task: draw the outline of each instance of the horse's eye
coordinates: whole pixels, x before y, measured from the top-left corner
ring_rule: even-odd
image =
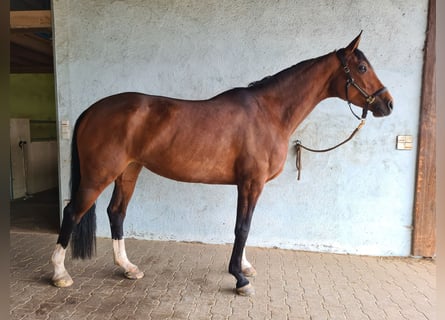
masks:
[[[358,67],[359,74],[360,73],[364,73],[368,70],[367,69],[366,65],[362,64],[361,63]]]

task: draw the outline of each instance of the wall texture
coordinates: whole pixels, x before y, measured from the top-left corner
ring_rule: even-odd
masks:
[[[350,143],[328,154],[303,154],[304,169],[301,182],[296,181],[295,159],[290,142],[287,164],[282,175],[267,185],[257,206],[248,243],[253,245],[371,255],[409,255],[410,248],[416,151],[395,151],[396,135],[417,135],[421,77],[426,21],[427,1],[410,0],[390,1],[382,0],[348,1],[249,1],[237,2],[214,0],[204,2],[195,0],[181,1],[65,1],[53,0],[58,119],[59,123],[68,119],[72,127],[79,114],[91,104],[102,97],[122,91],[134,91],[192,99],[207,98],[232,87],[245,85],[303,60],[319,56],[347,45],[360,31],[364,30],[361,46],[382,81],[389,89],[395,99],[395,110],[390,117],[383,119],[371,118],[357,137]],[[148,239],[188,240],[215,243],[232,242],[236,203],[236,188],[231,186],[216,186],[176,183],[143,171],[138,181],[135,193],[129,207],[125,227],[126,236]],[[346,103],[337,99],[329,99],[321,103],[295,132],[294,137],[313,147],[324,147],[332,145],[347,137],[357,124],[347,109]],[[69,140],[60,135],[60,163],[61,201],[69,198]],[[97,201],[99,236],[110,235],[106,211],[112,189],[111,185]]]

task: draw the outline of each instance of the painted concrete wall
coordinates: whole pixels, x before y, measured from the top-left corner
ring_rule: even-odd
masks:
[[[9,99],[10,109],[10,118],[26,118],[32,120],[56,121],[56,107],[54,81],[54,74],[27,74],[10,74],[10,95]],[[57,135],[54,123],[31,123],[31,138],[36,139],[51,138],[55,140]]]
[[[419,114],[420,90],[427,7],[427,0],[302,1],[177,1],[63,1],[53,0],[58,115],[58,121],[69,120],[72,126],[79,114],[91,104],[102,97],[122,91],[134,91],[192,99],[207,98],[232,87],[245,85],[303,60],[319,56],[345,46],[363,29],[361,48],[395,98],[395,111],[388,119],[371,118],[354,141],[328,154],[303,154],[304,169],[301,182],[296,181],[295,159],[290,142],[287,164],[282,175],[267,185],[257,206],[248,243],[252,245],[371,255],[409,255],[410,249],[416,151],[395,151],[396,135],[413,135],[416,142]],[[236,188],[231,186],[215,186],[179,183],[164,179],[145,170],[140,176],[135,193],[129,207],[125,227],[126,236],[149,239],[187,240],[214,243],[232,242],[236,203]],[[358,123],[347,110],[346,103],[337,99],[330,99],[321,103],[297,130],[293,136],[314,147],[328,147],[348,136]],[[60,138],[61,201],[69,198],[69,140]],[[99,236],[110,236],[106,210],[112,189],[111,185],[97,201]]]
[[[58,157],[56,119],[56,108],[54,78],[54,74],[38,74],[26,73],[24,74],[10,74],[10,91],[9,100],[11,121],[10,126],[14,126],[18,123],[26,132],[25,136],[14,134],[15,129],[11,129],[11,144],[12,198],[22,197],[27,193],[32,194],[58,186]],[[19,146],[17,141],[24,140],[28,141],[23,151]],[[24,167],[25,163],[27,169],[25,178]],[[19,122],[15,122],[15,118],[20,118]]]

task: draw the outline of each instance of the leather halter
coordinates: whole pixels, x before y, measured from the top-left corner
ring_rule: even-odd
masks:
[[[342,65],[343,69],[347,76],[347,79],[345,87],[346,97],[347,102],[352,113],[358,120],[361,120],[360,123],[350,136],[341,142],[334,146],[329,148],[323,149],[314,149],[307,147],[302,144],[300,140],[296,140],[294,145],[296,153],[297,180],[300,180],[301,172],[302,168],[301,159],[301,150],[304,149],[311,152],[322,153],[330,151],[335,149],[346,143],[352,139],[359,131],[363,127],[365,123],[366,116],[370,106],[375,102],[375,98],[381,94],[387,91],[387,87],[383,87],[376,91],[374,94],[370,95],[362,88],[355,81],[352,77],[349,68],[346,63],[344,49],[341,49],[335,52],[340,61]],[[361,118],[355,114],[352,108],[352,104],[349,98],[349,87],[353,85],[366,100],[366,104],[363,110]]]
[[[347,79],[345,87],[346,99],[350,109],[353,114],[358,120],[362,120],[366,119],[367,113],[371,105],[375,102],[375,98],[388,90],[385,86],[379,89],[374,93],[370,95],[362,88],[355,81],[351,74],[346,62],[345,53],[345,49],[341,49],[335,52],[340,61],[342,65],[343,69],[347,76]],[[349,98],[349,88],[352,84],[366,100],[366,104],[363,108],[362,114],[361,118],[356,115],[352,109],[351,102]]]

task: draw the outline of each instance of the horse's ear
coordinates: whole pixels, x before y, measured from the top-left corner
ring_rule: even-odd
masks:
[[[360,41],[363,30],[359,33],[359,35],[345,48],[345,52],[347,56],[348,55],[354,52],[354,50],[358,48]]]

